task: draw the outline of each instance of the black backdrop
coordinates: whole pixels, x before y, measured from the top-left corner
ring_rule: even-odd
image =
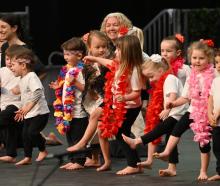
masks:
[[[80,36],[92,29],[99,29],[103,19],[108,13],[118,11],[123,12],[133,23],[135,25],[142,28],[158,13],[163,9],[168,8],[211,8],[220,7],[220,0],[196,0],[192,1],[186,0],[83,0],[55,0],[21,1],[23,0],[15,1],[5,1],[0,2],[0,12],[17,11],[23,11],[25,6],[29,6],[30,12],[30,31],[32,38],[32,43],[36,52],[44,63],[47,64],[48,55],[55,50],[60,50],[61,43],[74,36]]]

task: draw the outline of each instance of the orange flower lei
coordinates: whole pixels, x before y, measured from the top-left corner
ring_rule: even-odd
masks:
[[[159,115],[160,113],[163,109],[163,100],[164,102],[163,95],[163,88],[164,82],[169,74],[172,74],[172,70],[170,69],[161,76],[159,80],[152,85],[152,89],[150,93],[150,97],[148,107],[147,105],[146,118],[146,126],[144,132],[147,133],[153,130],[160,121]],[[155,145],[160,143],[161,142],[161,138],[159,138],[155,140],[151,143],[155,144]]]
[[[101,132],[101,136],[104,138],[110,138],[117,134],[118,133],[118,129],[122,126],[123,121],[124,121],[127,110],[125,107],[126,105],[125,101],[119,102],[115,100],[113,100],[113,97],[112,86],[115,80],[114,78],[118,66],[118,62],[114,61],[113,62],[112,66],[107,66],[110,70],[106,75],[105,77],[107,80],[104,87],[105,91],[105,94],[103,102],[104,102],[103,113],[101,118],[101,122],[99,126],[99,128]],[[115,88],[116,95],[119,94],[123,96],[126,94],[126,88],[128,85],[128,79],[127,81],[129,71],[127,70],[119,77],[119,82]]]

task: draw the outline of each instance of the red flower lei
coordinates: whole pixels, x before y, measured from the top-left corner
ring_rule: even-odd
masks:
[[[159,115],[160,113],[163,109],[163,100],[164,102],[163,95],[163,88],[164,82],[169,74],[172,74],[172,70],[168,70],[163,74],[157,82],[152,85],[152,88],[148,106],[147,105],[146,118],[146,126],[144,132],[147,133],[153,130],[160,121]],[[161,142],[161,138],[155,139],[152,143],[156,145],[160,143]]]
[[[105,77],[107,80],[105,84],[104,91],[105,89],[105,94],[103,102],[104,102],[103,113],[101,118],[101,122],[99,126],[99,128],[101,132],[101,136],[104,138],[110,138],[112,137],[118,133],[118,129],[121,127],[124,120],[127,109],[125,108],[126,104],[124,101],[120,102],[113,100],[112,86],[115,80],[115,74],[118,66],[118,62],[114,61],[113,62],[112,66],[108,66],[109,70],[111,71],[107,72]],[[126,88],[128,85],[128,81],[127,79],[129,70],[126,70],[120,77],[118,81],[119,82],[115,90],[117,95],[117,93],[123,96],[126,94]]]

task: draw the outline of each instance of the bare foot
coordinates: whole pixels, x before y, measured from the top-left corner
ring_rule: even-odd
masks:
[[[70,162],[64,165],[60,166],[60,169],[65,169],[70,166],[74,164],[75,163]]]
[[[129,145],[131,149],[136,149],[137,143],[136,144],[136,139],[133,139],[124,135],[125,134],[122,134],[123,140]]]
[[[25,157],[24,159],[20,161],[15,164],[17,166],[24,165],[28,165],[32,163],[31,160],[31,158],[29,157]]]
[[[148,169],[152,169],[152,161],[151,163],[147,161],[144,161],[137,164],[138,165],[144,168]]]
[[[220,175],[215,175],[209,178],[208,177],[208,181],[219,181],[220,179]]]
[[[47,137],[48,140],[45,142],[49,145],[61,145],[64,143],[52,132],[51,131]]]
[[[206,181],[208,178],[207,173],[205,172],[200,171],[200,174],[197,179],[199,181]]]
[[[71,165],[64,169],[67,170],[77,170],[82,169],[85,167],[77,163],[74,163]]]
[[[129,175],[133,174],[142,173],[143,172],[143,168],[139,167],[141,166],[136,167],[132,167],[128,166],[127,167],[121,170],[116,173],[118,175]]]
[[[100,167],[95,170],[98,172],[107,171],[111,169],[111,162],[107,162],[109,163],[105,163]]]
[[[167,162],[169,158],[169,155],[163,152],[161,153],[157,153],[157,152],[153,154],[153,156],[154,158],[162,160]]]
[[[168,169],[160,169],[159,172],[159,176],[164,177],[171,177],[176,176],[176,171],[175,171]]]
[[[67,148],[67,151],[72,152],[78,151],[85,147],[87,145],[82,143],[80,143],[80,142],[72,146]]]
[[[16,162],[16,158],[9,156],[2,156],[1,158],[0,156],[0,161],[8,163],[15,163]]]
[[[99,167],[100,165],[101,164],[97,161],[89,158],[86,158],[86,161],[84,165],[86,167]]]
[[[45,159],[45,158],[48,154],[49,153],[45,150],[46,151],[39,152],[37,159],[35,161],[39,162]]]

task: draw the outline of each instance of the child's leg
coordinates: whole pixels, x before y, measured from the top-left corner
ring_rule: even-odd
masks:
[[[201,156],[201,166],[200,173],[197,179],[203,181],[203,180],[207,180],[208,178],[207,171],[209,163],[210,157],[210,149],[211,151],[210,143],[208,144],[203,147],[200,146]]]
[[[0,161],[8,162],[9,163],[13,163],[17,160],[15,158],[17,155],[17,150],[16,152],[17,146],[17,137],[18,133],[17,126],[18,125],[20,124],[14,121],[15,112],[19,109],[17,107],[13,105],[10,105],[6,107],[6,109],[0,112],[0,132],[1,130],[2,134],[7,133],[7,135],[3,135],[4,137],[6,152],[6,156],[0,157]]]
[[[26,119],[25,121],[24,119],[24,124],[22,132],[23,140],[24,148],[24,152],[25,158],[15,164],[15,165],[19,166],[22,165],[26,165],[31,164],[32,152],[32,148],[31,139],[29,137],[28,132],[31,122],[31,120],[30,119]]]
[[[187,111],[177,123],[172,131],[168,141],[166,145],[165,150],[161,153],[155,153],[154,156],[156,158],[168,161],[168,157],[171,153],[178,143],[182,134],[188,129],[190,124],[193,120],[189,119],[189,117],[190,113],[188,112]]]
[[[122,133],[128,136],[130,136],[131,132],[131,127],[136,119],[140,111],[140,108],[142,107],[140,107],[136,108],[128,109],[125,118],[126,118],[123,123],[116,136],[116,138],[119,142],[127,160],[127,167],[126,167],[115,174],[121,175],[125,175],[138,173],[142,172],[142,170],[139,165],[138,167],[137,164],[140,160],[138,156],[137,151],[130,148],[130,146],[126,143],[125,142],[122,137]]]
[[[165,177],[163,176],[169,177],[176,176],[176,165],[179,161],[178,156],[178,151],[177,146],[176,146],[171,153],[169,157],[169,161],[168,168],[166,169],[160,169],[159,172],[159,176]],[[167,132],[166,139],[166,144],[168,140],[170,135],[170,131],[168,134]]]
[[[100,131],[98,131],[99,141],[100,145],[104,160],[104,164],[101,167],[97,168],[97,171],[105,171],[110,169],[111,162],[110,153],[110,146],[108,141],[109,140],[102,137],[101,136]]]
[[[208,166],[209,165],[210,153],[201,153],[201,166],[200,173],[197,179],[202,181],[203,180],[207,180],[208,178],[207,172]]]
[[[217,174],[213,176],[208,179],[210,181],[215,181],[220,180],[220,127],[214,127],[212,132],[213,146],[213,152],[216,158],[216,170]]]
[[[153,159],[153,155],[156,151],[157,145],[156,145],[152,143],[148,143],[147,153],[147,157],[146,161],[138,163],[138,165],[139,165],[145,168],[150,169],[152,168]]]
[[[143,135],[143,136],[133,139],[129,137],[122,134],[122,136],[125,142],[133,149],[135,149],[138,144],[142,144],[143,143],[144,145],[147,144],[160,137],[164,134],[170,133],[173,129],[175,125],[177,122],[177,120],[171,117],[168,117],[167,119],[160,123],[151,131],[146,134]]]
[[[67,151],[71,151],[72,152],[80,150],[81,148],[85,147],[89,140],[91,139],[95,132],[97,128],[98,120],[100,117],[102,113],[102,109],[103,108],[99,107],[90,115],[89,122],[88,126],[83,136],[80,141],[76,144],[68,148],[67,147]]]
[[[86,117],[82,118],[74,118],[70,123],[70,128],[66,134],[69,147],[70,146],[76,144],[83,136],[88,125],[88,118]],[[71,163],[65,164],[69,166],[66,166],[64,164],[64,168],[68,170],[75,170],[84,168],[84,164],[86,159],[86,153],[82,153],[78,154],[73,154],[68,157],[71,159]]]
[[[176,164],[172,163],[170,163],[169,162],[168,167],[167,169],[160,169],[159,172],[159,176],[164,177],[171,177],[176,176]]]

